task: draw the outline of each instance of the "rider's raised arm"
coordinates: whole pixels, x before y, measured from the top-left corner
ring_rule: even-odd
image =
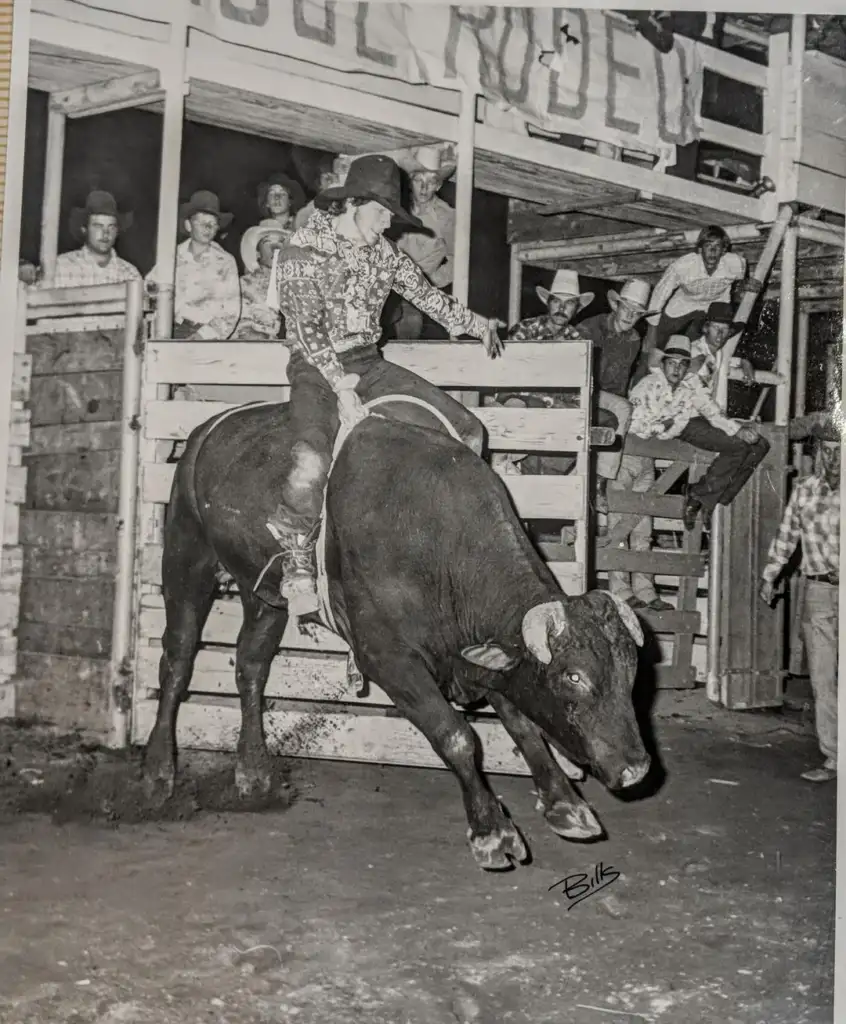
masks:
[[[319,269],[313,262],[290,260],[280,262],[279,307],[285,318],[287,338],[295,344],[306,359],[316,367],[334,389],[346,373],[332,347],[326,320],[326,300],[320,285]]]
[[[483,341],[487,337],[489,329],[489,320],[473,312],[457,300],[430,284],[418,266],[405,253],[395,250],[397,261],[393,289],[425,314],[438,323],[453,336],[466,334]]]

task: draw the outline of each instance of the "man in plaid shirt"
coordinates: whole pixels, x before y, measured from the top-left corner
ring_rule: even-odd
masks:
[[[70,224],[71,235],[83,242],[81,248],[59,255],[52,273],[40,283],[44,287],[63,288],[118,284],[140,278],[139,272],[133,265],[119,257],[114,249],[119,232],[129,227],[132,222],[132,213],[119,214],[117,204],[113,196],[107,192],[96,190],[89,193],[84,208],[75,208],[71,211]]]
[[[794,489],[778,531],[770,546],[767,564],[762,574],[761,598],[770,605],[775,599],[775,583],[800,543],[802,551],[801,571],[806,581],[803,621],[803,634],[815,704],[816,733],[824,761],[822,766],[803,773],[802,778],[813,783],[836,779],[837,737],[838,613],[840,502],[840,430],[827,414],[813,414],[791,423],[790,436],[796,439],[809,435],[816,438],[816,466],[814,474],[800,481]]]

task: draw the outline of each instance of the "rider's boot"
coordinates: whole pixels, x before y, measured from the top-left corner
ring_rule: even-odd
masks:
[[[280,547],[283,577],[280,589],[281,595],[287,602],[290,616],[298,619],[317,612],[319,604],[316,586],[316,574],[315,551],[319,522],[308,524],[297,521],[303,518],[292,516],[281,505],[267,525]]]

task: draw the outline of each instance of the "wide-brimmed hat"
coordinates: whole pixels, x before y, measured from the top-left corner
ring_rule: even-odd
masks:
[[[415,174],[427,172],[437,175],[441,184],[451,177],[456,170],[457,162],[453,145],[449,144],[443,146],[433,145],[417,147],[409,151],[407,158],[402,161],[403,169],[411,176]]]
[[[661,358],[664,359],[672,357],[677,358],[684,358],[690,361],[692,353],[690,339],[683,335],[672,335],[668,340],[664,349],[660,353]]]
[[[189,200],[180,205],[178,215],[178,221],[180,225],[197,213],[206,213],[214,215],[218,221],[219,227],[222,231],[232,222],[233,214],[221,212],[219,197],[214,193],[207,190],[198,190],[192,194]]]
[[[549,289],[538,286],[536,292],[542,303],[547,306],[551,296],[566,301],[577,299],[579,303],[579,310],[583,309],[594,300],[595,292],[581,292],[577,272],[568,270],[558,270]]]
[[[731,302],[713,302],[699,319],[700,329],[704,328],[705,324],[709,322],[729,325],[731,336],[745,329],[746,325],[735,320],[736,308]]]
[[[389,211],[398,223],[426,231],[422,222],[404,209],[401,203],[401,183],[399,167],[395,161],[385,155],[367,155],[358,158],[352,162],[343,185],[326,189],[317,197],[319,201],[317,205],[334,201],[354,198],[378,202]]]
[[[283,239],[290,236],[291,231],[286,231],[278,221],[272,218],[267,218],[246,230],[242,237],[240,245],[240,254],[246,270],[250,273],[258,268],[258,248],[263,239],[274,234],[280,235]]]
[[[788,427],[788,439],[797,441],[812,437],[822,441],[841,442],[843,429],[836,421],[832,413],[825,411],[809,414],[805,416],[793,418]]]
[[[126,231],[134,221],[132,212],[119,213],[116,201],[111,193],[101,190],[92,190],[87,196],[84,207],[73,207],[70,214],[70,231],[74,238],[80,239],[90,216],[99,215],[106,215],[116,217],[119,231]]]
[[[631,279],[626,281],[620,291],[609,290],[607,294],[608,302],[612,310],[616,310],[621,301],[638,312],[638,319],[652,315],[659,310],[649,310],[648,303],[651,287],[647,281],[640,279]]]
[[[289,195],[291,211],[294,214],[306,204],[306,198],[303,188],[296,180],[281,172],[274,172],[264,181],[259,184],[257,192],[259,211],[264,216],[269,191],[272,186],[279,186],[285,189]]]

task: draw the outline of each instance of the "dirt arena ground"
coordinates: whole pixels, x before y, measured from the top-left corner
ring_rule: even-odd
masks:
[[[830,1024],[833,968],[835,788],[801,783],[797,774],[816,760],[813,739],[779,717],[669,712],[655,723],[666,780],[655,795],[624,803],[590,780],[583,786],[611,836],[599,845],[570,845],[552,835],[534,810],[529,779],[497,778],[493,782],[532,847],[533,863],[506,874],[484,874],[475,867],[464,840],[465,823],[456,784],[446,772],[280,760],[277,795],[267,808],[239,809],[230,789],[230,759],[197,754],[182,762],[186,781],[173,808],[158,818],[144,808],[135,779],[137,756],[119,757],[22,726],[0,728],[0,849],[3,919],[0,928],[0,1021],[4,1024],[502,1024]],[[556,883],[579,872],[591,875],[601,862],[611,883],[574,905]]]

